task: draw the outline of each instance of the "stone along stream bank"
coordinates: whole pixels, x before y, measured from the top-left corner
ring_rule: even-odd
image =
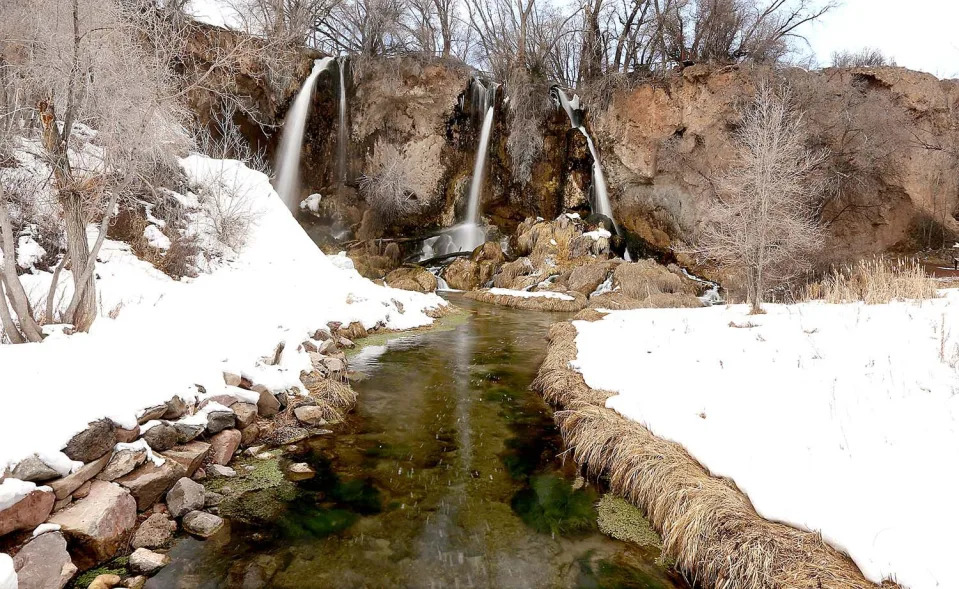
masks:
[[[205,484],[226,497],[218,508],[230,524],[208,541],[183,537],[170,551],[172,563],[147,582],[147,588],[212,587],[611,587],[667,588],[688,587],[659,560],[658,539],[633,508],[578,478],[571,460],[562,461],[562,444],[547,405],[528,388],[544,356],[546,331],[560,316],[492,307],[457,297],[453,302],[468,311],[469,317],[434,330],[369,342],[350,362],[359,375],[353,385],[359,396],[355,411],[331,433],[304,441],[280,454],[263,453],[240,460],[235,478],[214,478]],[[307,473],[291,477],[289,466],[307,463]]]

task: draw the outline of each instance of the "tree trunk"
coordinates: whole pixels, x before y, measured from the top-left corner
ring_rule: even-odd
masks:
[[[63,207],[67,241],[67,253],[71,261],[71,270],[74,286],[74,299],[71,303],[72,315],[69,310],[64,320],[72,324],[80,331],[87,331],[94,321],[96,314],[96,299],[94,281],[94,273],[87,271],[90,255],[86,229],[86,221],[83,214],[79,195],[71,190],[61,192],[61,203]]]

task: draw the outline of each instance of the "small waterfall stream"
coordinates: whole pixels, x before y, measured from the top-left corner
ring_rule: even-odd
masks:
[[[319,74],[327,68],[333,58],[325,58],[314,61],[313,70],[301,88],[287,114],[284,123],[276,161],[277,173],[274,183],[276,191],[290,210],[296,210],[299,190],[299,166],[303,140],[313,88]]]
[[[473,173],[471,179],[466,217],[464,222],[455,228],[453,239],[460,251],[466,251],[474,249],[483,243],[485,239],[485,233],[480,225],[480,215],[486,163],[488,158],[489,144],[494,115],[496,84],[492,85],[488,90],[478,78],[473,80],[472,88],[473,94],[472,106],[475,120],[479,120],[480,113],[482,113],[482,123],[474,163]]]
[[[347,125],[347,101],[345,77],[345,72],[347,65],[347,59],[345,55],[338,59],[339,81],[339,100],[338,109],[339,119],[337,148],[338,176],[341,184],[345,183],[347,179],[347,151],[349,136]]]

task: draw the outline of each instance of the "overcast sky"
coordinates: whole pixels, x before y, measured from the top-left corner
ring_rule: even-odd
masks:
[[[830,63],[830,56],[833,51],[846,49],[854,51],[866,46],[878,48],[896,60],[897,65],[931,73],[944,78],[959,76],[959,0],[842,0],[842,5],[826,14],[821,21],[811,24],[804,31],[820,64],[827,67]]]

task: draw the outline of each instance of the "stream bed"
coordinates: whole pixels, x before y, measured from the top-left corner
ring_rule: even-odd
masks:
[[[173,562],[148,582],[147,588],[252,588],[401,587],[448,588],[489,587],[676,588],[688,586],[659,561],[659,549],[612,539],[598,530],[596,505],[603,492],[579,478],[572,460],[562,460],[562,445],[548,406],[529,387],[544,356],[547,329],[562,316],[492,307],[454,296],[453,302],[469,314],[435,329],[369,342],[349,363],[362,377],[353,383],[359,401],[344,423],[330,427],[334,433],[309,439],[273,458],[245,458],[233,466],[244,475],[209,483],[228,497],[219,508],[230,523],[223,532],[205,542],[182,537],[170,551]],[[290,462],[307,462],[317,475],[295,482],[282,475]],[[615,525],[636,527],[628,515]]]

